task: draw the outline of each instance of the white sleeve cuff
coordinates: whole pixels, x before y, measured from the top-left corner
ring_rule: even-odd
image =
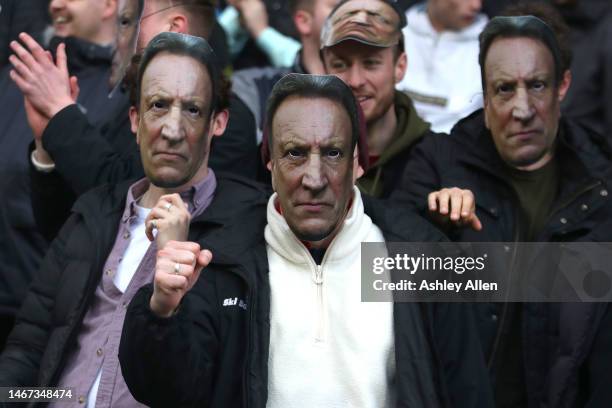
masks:
[[[33,165],[36,169],[37,170],[41,172],[48,173],[52,172],[55,168],[55,164],[44,164],[37,161],[36,156],[36,152],[37,151],[33,150],[30,157]]]
[[[295,60],[297,54],[301,48],[301,43],[290,37],[285,36],[274,29],[270,27],[263,30],[256,40],[257,45],[266,53],[275,67],[291,67]]]

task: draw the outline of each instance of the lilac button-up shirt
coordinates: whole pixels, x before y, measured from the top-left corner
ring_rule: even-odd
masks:
[[[95,403],[95,407],[143,407],[132,396],[127,387],[122,376],[118,358],[118,350],[123,323],[127,306],[139,288],[153,281],[157,248],[155,242],[151,243],[125,291],[122,293],[114,284],[112,276],[116,273],[131,239],[130,224],[134,222],[136,217],[136,203],[148,189],[149,183],[147,179],[142,179],[130,187],[114,246],[106,261],[103,274],[79,331],[76,348],[70,351],[65,368],[60,378],[58,387],[72,387],[79,405],[85,406],[88,394],[100,370],[101,376]],[[202,213],[212,201],[216,185],[216,177],[210,168],[205,179],[180,195],[187,204],[193,219]],[[50,407],[61,406],[61,403],[52,403]]]

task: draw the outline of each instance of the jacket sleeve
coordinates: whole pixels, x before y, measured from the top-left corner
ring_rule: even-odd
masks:
[[[612,400],[612,377],[610,374],[610,368],[612,365],[612,332],[612,307],[607,303],[605,312],[590,350],[586,362],[586,368],[581,374],[587,381],[581,381],[582,389],[578,392],[585,396],[585,408],[594,408],[608,406]]]
[[[183,299],[176,314],[169,318],[159,318],[150,310],[149,303],[153,290],[152,283],[139,290],[129,305],[125,318],[119,352],[119,358],[123,376],[128,387],[135,399],[149,406],[156,407],[180,406],[184,407],[209,406],[214,378],[216,359],[220,346],[216,329],[214,305],[218,303],[213,281],[214,274],[207,270],[200,278],[194,287]]]
[[[64,268],[66,242],[73,231],[78,219],[76,215],[69,219],[57,238],[53,242],[30,288],[16,317],[15,325],[7,340],[6,346],[0,357],[0,386],[37,386],[38,373],[41,369],[40,364],[47,345],[54,322],[53,313],[57,291],[61,282],[60,276]]]
[[[71,190],[78,196],[93,188],[106,183],[111,184],[130,179],[142,177],[143,173],[140,155],[135,142],[135,136],[131,135],[133,139],[121,141],[126,151],[118,151],[104,135],[102,127],[92,125],[85,114],[81,111],[77,105],[73,104],[58,112],[50,121],[43,134],[43,145],[53,159],[56,166],[55,170],[65,181]],[[113,135],[120,138],[131,137],[124,130],[121,135]]]
[[[440,147],[438,141],[439,138],[449,136],[431,133],[423,138],[411,151],[406,165],[403,172],[399,186],[391,195],[390,200],[398,205],[415,210],[423,214],[427,214],[427,198],[430,193],[438,190],[442,187],[441,185],[440,167],[439,163]]]
[[[63,178],[59,175],[57,171],[45,172],[38,171],[32,163],[28,154],[31,191],[30,199],[34,218],[36,225],[43,236],[50,242],[56,237],[63,224],[69,217],[71,208],[77,198]],[[33,142],[30,147],[30,154],[34,147]]]
[[[602,73],[603,79],[601,84],[603,94],[600,99],[604,110],[603,114],[604,120],[604,135],[608,142],[611,134],[612,136],[612,103],[609,101],[612,101],[612,49],[609,45],[612,40],[612,27],[610,26],[612,23],[612,13],[608,13],[607,22],[605,26],[606,33],[600,46],[603,54],[601,57],[602,59]],[[607,43],[607,46],[602,45]]]
[[[494,407],[493,393],[484,356],[478,335],[476,324],[470,304],[466,303],[424,303],[425,319],[429,325],[434,347],[441,373],[442,386],[447,402],[447,406],[455,408],[487,408]]]

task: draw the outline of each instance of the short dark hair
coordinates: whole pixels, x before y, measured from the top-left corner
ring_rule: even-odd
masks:
[[[273,143],[272,124],[275,114],[282,103],[288,98],[294,96],[309,98],[323,98],[331,100],[340,104],[349,116],[352,130],[351,147],[353,150],[358,143],[362,129],[359,118],[359,107],[351,90],[342,80],[335,76],[331,75],[319,75],[299,74],[293,73],[285,76],[278,81],[273,88],[267,102],[266,111],[266,120],[264,130],[268,136],[268,142],[270,153],[273,149]]]
[[[288,0],[287,3],[287,10],[289,11],[290,15],[294,15],[298,10],[306,10],[310,12],[312,12],[313,8],[314,5],[317,0]]]
[[[206,40],[202,38],[186,34],[171,32],[164,32],[155,36],[147,46],[139,60],[136,83],[136,107],[138,108],[140,104],[141,90],[142,81],[145,70],[156,55],[165,52],[175,55],[187,56],[191,57],[203,65],[206,69],[210,78],[211,84],[211,100],[209,113],[217,112],[224,109],[228,106],[227,87],[224,83],[224,79],[219,69],[217,59],[214,52]]]
[[[560,83],[563,76],[563,71],[564,64],[562,60],[559,44],[554,32],[545,22],[538,18],[533,16],[499,16],[490,20],[481,33],[479,37],[480,46],[479,59],[483,92],[486,96],[485,60],[491,45],[497,38],[518,38],[525,37],[534,39],[539,41],[547,47],[551,53],[554,61],[555,69],[555,83],[556,87]]]
[[[216,20],[215,10],[217,5],[217,0],[153,0],[159,3],[163,3],[165,7],[161,8],[181,7],[187,14],[190,21],[189,28],[189,34],[205,38],[209,38]]]

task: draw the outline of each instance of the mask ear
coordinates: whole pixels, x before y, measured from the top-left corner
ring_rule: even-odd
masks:
[[[488,129],[490,129],[488,116],[489,104],[488,99],[486,96],[486,94],[483,94],[483,101],[484,117],[485,127]]]
[[[355,146],[355,148],[353,154],[353,172],[352,176],[353,180],[353,184],[357,183],[356,182],[365,172],[361,165],[359,163],[359,153],[358,146]]]
[[[562,102],[566,95],[568,91],[571,84],[572,79],[572,75],[570,70],[566,70],[563,75],[563,77],[559,85],[558,90],[558,98],[559,102]]]
[[[275,185],[275,168],[274,164],[272,160],[271,160],[267,162],[266,166],[269,171],[270,171],[271,175],[271,182],[273,190],[274,191],[276,192],[277,191]]]
[[[136,135],[136,140],[139,145],[138,131],[139,121],[139,113],[135,106],[131,106],[129,110],[129,115],[131,127],[131,131]]]
[[[212,120],[211,129],[212,127],[212,136],[221,136],[225,132],[229,118],[229,111],[226,109],[221,111],[214,114]]]

